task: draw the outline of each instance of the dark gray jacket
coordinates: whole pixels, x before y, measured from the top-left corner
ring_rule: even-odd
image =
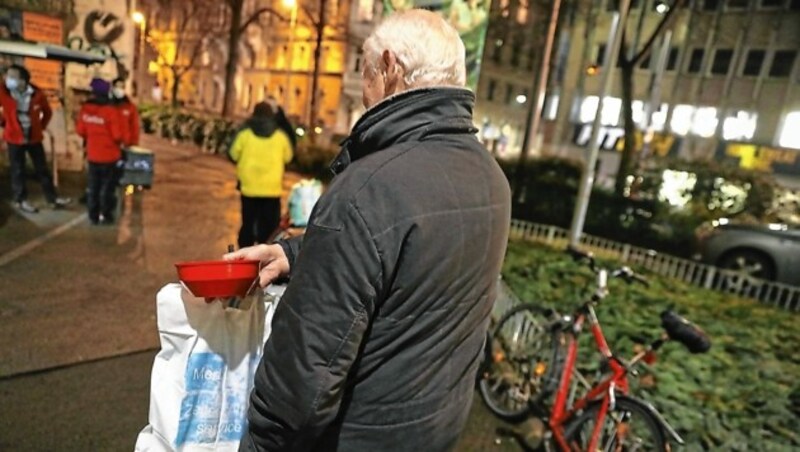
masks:
[[[283,243],[291,262],[291,281],[273,319],[272,332],[257,372],[248,415],[249,428],[240,450],[377,452],[386,451],[434,452],[451,450],[466,422],[471,405],[475,375],[495,295],[495,286],[505,252],[510,218],[510,195],[507,181],[497,164],[475,137],[472,121],[473,93],[462,89],[437,88],[407,92],[379,104],[358,121],[332,168],[338,174],[316,206],[302,242]]]

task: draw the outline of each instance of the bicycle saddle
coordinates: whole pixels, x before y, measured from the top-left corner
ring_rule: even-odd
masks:
[[[694,354],[705,353],[710,349],[711,345],[710,338],[699,328],[683,317],[670,310],[665,310],[661,315],[662,326],[667,333],[670,339],[681,343],[686,346],[689,351]]]

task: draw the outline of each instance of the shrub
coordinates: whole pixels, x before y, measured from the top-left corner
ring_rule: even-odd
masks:
[[[650,287],[628,286],[617,280],[611,283],[612,295],[597,307],[597,311],[612,350],[623,357],[631,357],[635,347],[655,339],[659,332],[659,313],[669,307],[701,326],[711,336],[712,348],[707,355],[690,355],[680,344],[668,343],[659,353],[659,361],[654,368],[643,368],[642,380],[631,377],[634,395],[650,400],[685,439],[687,451],[715,450],[736,451],[798,450],[800,439],[796,428],[800,411],[800,362],[795,351],[800,338],[796,315],[726,294],[692,287],[679,281],[649,275]],[[590,272],[564,255],[550,248],[513,241],[509,246],[503,272],[506,281],[521,299],[551,305],[564,313],[578,307],[586,282],[593,280]],[[578,359],[580,369],[590,375],[600,362],[599,355],[582,353]],[[590,333],[584,332],[582,340],[591,341]],[[584,351],[593,350],[586,341]]]
[[[680,255],[688,256],[692,251],[696,229],[705,222],[722,217],[735,218],[740,221],[764,222],[776,216],[793,217],[773,201],[777,190],[774,180],[767,175],[710,162],[690,162],[675,160],[662,160],[633,182],[630,196],[619,196],[610,191],[597,187],[593,189],[584,228],[587,233]],[[555,157],[546,157],[527,161],[523,202],[513,199],[512,212],[514,218],[550,224],[566,228],[570,227],[583,165],[578,161]],[[660,190],[664,182],[663,176],[666,169],[690,172],[696,176],[696,183],[686,194],[689,202],[682,207],[671,206],[661,195]],[[501,167],[513,183],[515,163],[501,162]]]

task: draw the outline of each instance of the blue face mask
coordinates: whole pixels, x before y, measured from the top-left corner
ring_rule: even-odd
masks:
[[[15,78],[6,77],[5,81],[5,85],[8,90],[15,90],[17,89],[19,85],[19,81]]]

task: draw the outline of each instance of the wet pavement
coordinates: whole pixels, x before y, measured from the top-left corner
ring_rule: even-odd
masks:
[[[174,262],[218,258],[235,239],[239,221],[239,200],[235,185],[235,167],[221,157],[199,153],[198,149],[172,145],[167,141],[146,136],[143,145],[156,153],[156,172],[153,189],[125,196],[119,222],[113,226],[90,226],[80,204],[61,211],[44,210],[37,215],[22,215],[8,206],[5,186],[0,222],[0,451],[103,451],[132,450],[137,432],[146,424],[150,371],[158,340],[155,324],[155,295],[161,286],[176,279]],[[511,451],[520,449],[507,440],[495,445],[497,423],[481,405],[477,398],[467,432],[457,451]],[[83,190],[80,174],[62,176],[61,193],[77,199]],[[32,201],[41,203],[33,183],[29,181]],[[299,178],[296,174],[287,176],[287,189]]]

